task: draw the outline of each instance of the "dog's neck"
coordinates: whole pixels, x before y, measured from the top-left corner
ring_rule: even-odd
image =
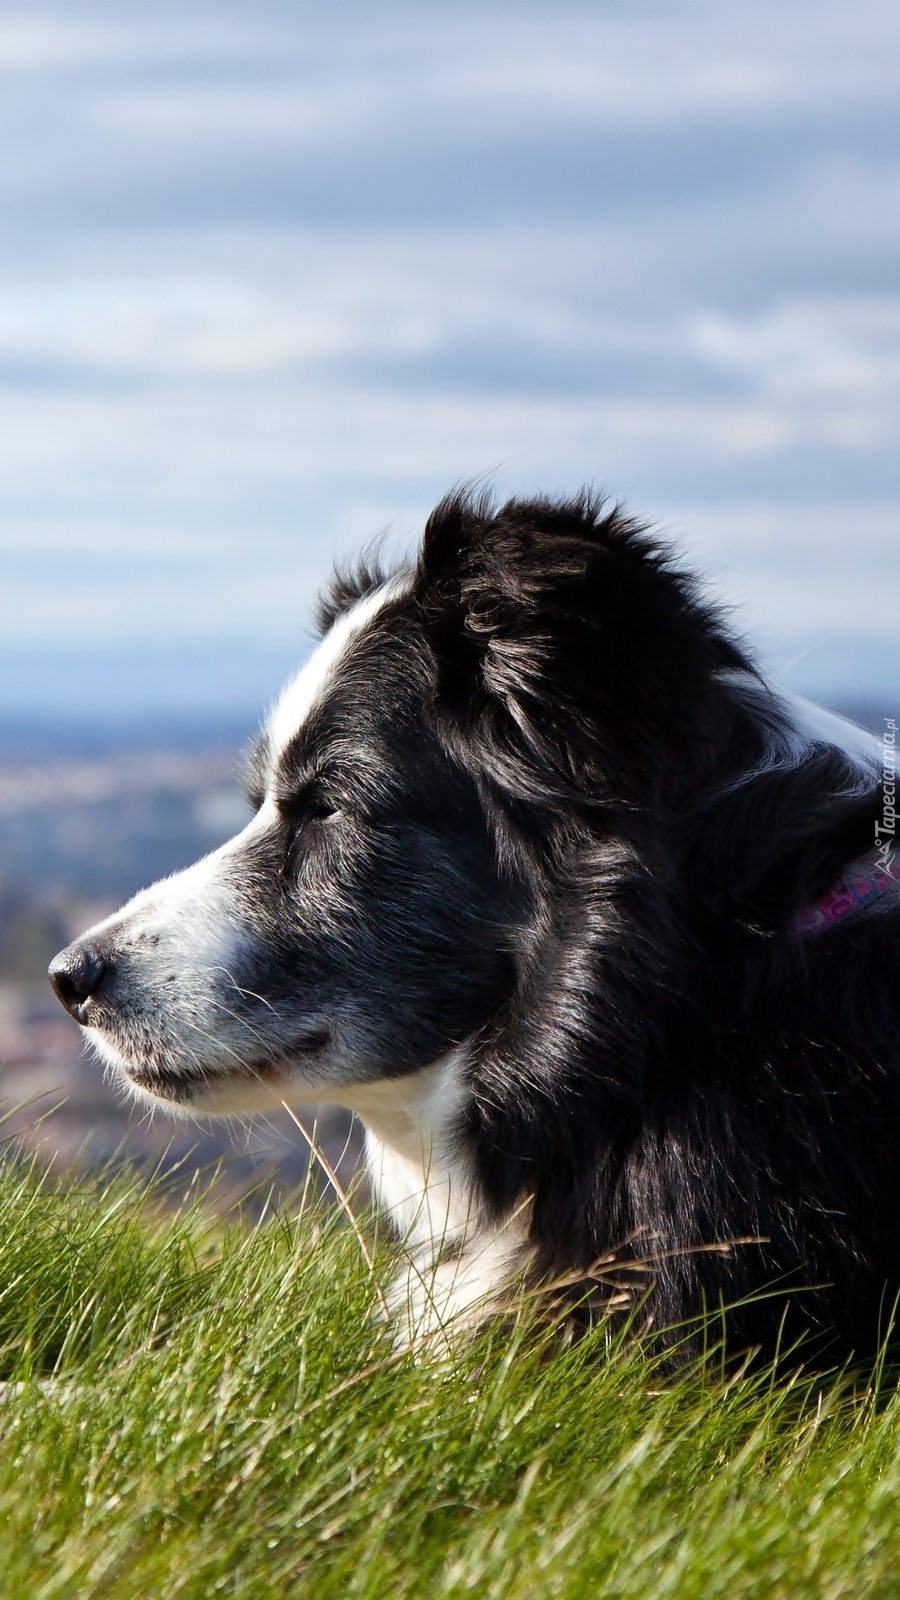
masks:
[[[453,1052],[415,1073],[354,1088],[341,1100],[358,1115],[366,1130],[366,1166],[373,1195],[389,1217],[404,1247],[405,1261],[388,1296],[402,1342],[443,1334],[453,1319],[476,1320],[527,1263],[528,1205],[500,1223],[486,1217],[479,1201],[458,1123],[468,1092],[462,1079],[460,1054]]]
[[[455,1051],[419,1071],[353,1088],[342,1100],[361,1119],[366,1131],[366,1166],[373,1195],[391,1219],[402,1241],[412,1249],[430,1245],[438,1258],[444,1247],[457,1250],[468,1231],[478,1224],[470,1176],[453,1135],[465,1098]]]

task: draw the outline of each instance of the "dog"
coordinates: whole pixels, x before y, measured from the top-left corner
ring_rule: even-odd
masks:
[[[566,1285],[592,1318],[639,1306],[644,1325],[671,1330],[726,1307],[730,1345],[770,1356],[800,1340],[809,1360],[871,1356],[887,1334],[900,1279],[900,915],[889,850],[894,807],[878,741],[846,720],[780,694],[666,544],[619,508],[585,492],[572,500],[510,499],[455,491],[430,515],[416,559],[388,573],[371,563],[337,575],[320,605],[320,644],[275,705],[249,763],[253,819],[236,837],[189,869],[145,890],[54,958],[50,980],[102,1060],[141,1102],[186,1114],[237,1114],[308,1100],[338,1102],[363,1120],[370,1185],[404,1242],[403,1265],[389,1300],[402,1339],[491,1315],[517,1284]]]

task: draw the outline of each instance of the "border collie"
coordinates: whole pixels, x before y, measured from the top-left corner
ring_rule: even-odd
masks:
[[[431,514],[417,559],[389,575],[366,565],[336,578],[320,606],[321,644],[276,704],[251,760],[253,819],[239,835],[191,868],[144,891],[57,956],[49,970],[58,995],[103,1059],[143,1101],[193,1114],[233,1114],[312,1099],[349,1106],[365,1123],[370,1183],[407,1247],[391,1303],[402,1338],[502,1306],[516,1282],[572,1284],[593,1313],[637,1301],[658,1330],[728,1305],[732,1344],[770,1354],[799,1336],[833,1360],[873,1352],[887,1330],[900,1283],[900,923],[891,867],[879,744],[849,722],[778,695],[667,548],[631,519],[595,498],[492,501],[456,492]]]

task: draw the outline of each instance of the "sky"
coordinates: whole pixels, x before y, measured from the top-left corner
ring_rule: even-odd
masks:
[[[892,701],[900,636],[900,10],[894,0],[597,0],[551,3],[214,0],[0,3],[0,714],[102,716],[250,715],[309,651],[311,602],[332,563],[380,532],[395,550],[409,548],[436,498],[459,481],[490,477],[500,494],[602,487],[677,542],[788,685],[833,702]]]

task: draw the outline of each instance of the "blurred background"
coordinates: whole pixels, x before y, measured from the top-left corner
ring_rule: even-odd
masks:
[[[900,528],[900,9],[885,0],[553,0],[432,0],[427,6],[353,0],[2,3],[0,22],[0,1048],[6,1098],[42,1097],[10,1122],[65,1162],[158,1152],[173,1128],[124,1114],[43,981],[46,959],[98,912],[225,838],[241,822],[240,753],[266,705],[310,648],[310,602],[333,561],[382,530],[398,549],[412,542],[432,502],[454,482],[488,473],[500,492],[604,487],[680,541],[786,683],[871,723],[898,712]],[[240,1172],[302,1171],[306,1149],[290,1124],[179,1129],[174,1151],[231,1149]],[[346,1125],[332,1116],[322,1125],[332,1159],[353,1165]]]

